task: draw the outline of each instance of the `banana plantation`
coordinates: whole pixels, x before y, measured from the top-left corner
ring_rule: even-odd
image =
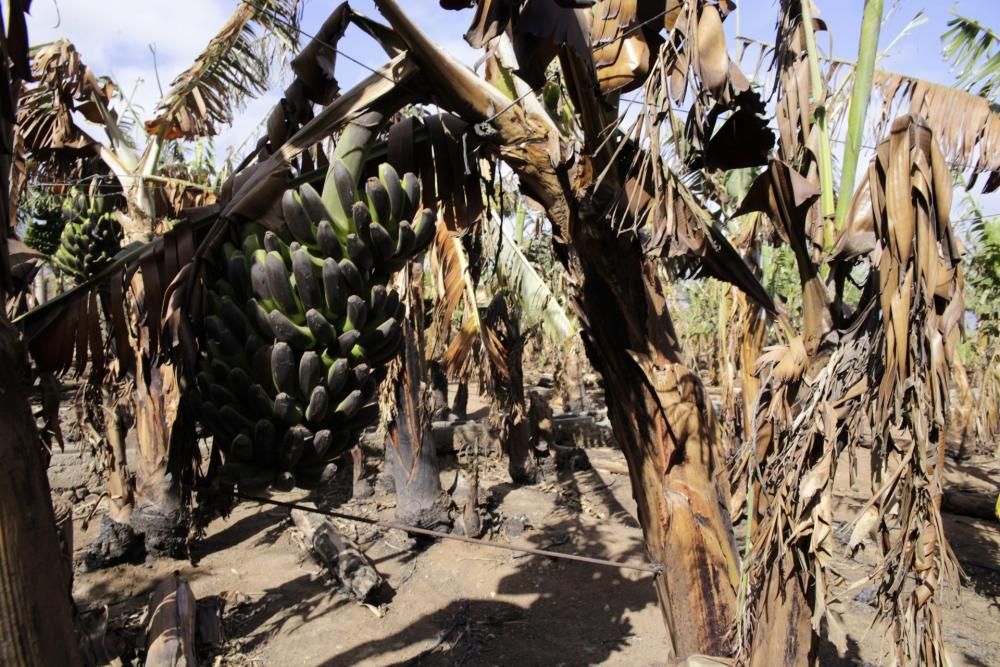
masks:
[[[756,665],[1000,665],[1000,214],[1000,47],[1000,14],[990,1],[958,0],[951,9],[900,0],[482,0],[230,1],[155,3],[7,0],[0,15],[0,217],[0,665]],[[89,65],[86,49],[117,43]],[[139,62],[151,73],[134,84]]]

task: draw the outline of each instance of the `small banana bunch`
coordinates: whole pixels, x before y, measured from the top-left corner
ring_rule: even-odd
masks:
[[[60,245],[63,223],[61,216],[53,218],[33,220],[27,227],[24,238],[25,244],[43,254],[50,256],[57,252]]]
[[[57,269],[80,281],[88,279],[101,271],[113,258],[121,248],[122,230],[112,211],[105,205],[103,196],[90,197],[74,187],[63,207],[63,214],[67,222],[61,233],[59,245],[53,256],[53,263]]]
[[[381,165],[378,177],[367,180],[363,201],[357,194],[351,173],[338,160],[331,168],[336,192],[328,198],[329,208],[311,185],[286,191],[282,199],[283,224],[277,234],[251,222],[244,227],[240,248],[231,243],[223,246],[224,272],[209,294],[205,349],[196,382],[195,405],[202,422],[213,435],[226,460],[219,473],[223,482],[247,488],[274,485],[281,489],[319,484],[330,461],[356,442],[361,431],[377,419],[376,389],[380,370],[400,349],[403,308],[397,292],[388,285],[392,273],[428,246],[434,235],[436,216],[432,210],[419,208],[419,182],[411,173],[401,179],[390,165]]]

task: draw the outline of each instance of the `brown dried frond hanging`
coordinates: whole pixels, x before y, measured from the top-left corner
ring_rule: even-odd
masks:
[[[431,266],[438,292],[435,318],[439,332],[449,332],[452,319],[459,304],[463,304],[461,325],[457,334],[451,339],[442,359],[450,377],[454,379],[468,379],[475,367],[475,351],[484,352],[489,364],[495,367],[500,374],[506,376],[508,372],[505,352],[494,331],[484,327],[480,318],[476,294],[476,287],[469,269],[469,261],[461,237],[452,235],[442,221],[438,226],[434,243],[432,247]]]
[[[105,123],[100,111],[112,98],[116,86],[108,80],[97,77],[83,62],[74,45],[66,40],[59,40],[32,50],[32,75],[37,83],[25,89],[21,96],[18,118],[19,131],[27,151],[43,153],[58,149],[85,149],[92,145],[92,139],[80,130],[73,118],[73,112],[79,112],[86,120],[99,124]],[[92,96],[104,103],[95,103]]]
[[[453,114],[440,112],[422,117],[414,116],[405,117],[391,126],[388,135],[388,161],[401,173],[412,172],[420,178],[423,205],[441,211],[444,223],[451,232],[464,234],[480,221],[484,209],[478,159],[471,149],[479,141],[470,125]]]
[[[895,113],[907,112],[921,115],[935,134],[945,158],[957,168],[968,170],[968,190],[973,188],[980,174],[988,174],[982,191],[987,194],[1000,187],[1000,114],[989,100],[955,88],[897,74],[876,71],[874,75],[874,90],[879,91],[882,98],[881,115],[877,130],[882,130]]]
[[[868,409],[872,433],[872,479],[876,494],[864,513],[877,512],[876,528],[881,544],[881,563],[875,577],[879,586],[878,609],[881,617],[892,622],[897,664],[943,664],[945,660],[940,612],[936,603],[940,581],[957,570],[946,546],[940,512],[946,421],[949,416],[951,361],[955,356],[961,318],[964,311],[959,263],[961,251],[950,224],[952,178],[934,135],[927,123],[913,115],[896,120],[889,140],[881,144],[875,161],[869,171],[874,215],[881,324],[872,337],[882,355],[878,387],[868,384]],[[893,521],[890,510],[897,515],[899,533],[894,542],[890,538]],[[912,577],[912,590],[904,585]]]
[[[956,88],[901,74],[875,69],[874,73],[870,121],[866,134],[875,140],[885,135],[892,120],[900,114],[913,113],[924,117],[940,143],[944,156],[953,166],[967,172],[968,190],[974,187],[980,175],[985,175],[984,194],[1000,188],[1000,114],[988,99]],[[791,13],[783,13],[778,28],[778,46],[742,37],[737,39],[740,47],[755,47],[743,51],[743,62],[751,60],[755,53],[760,61],[769,53],[773,56],[772,66],[778,65],[775,85],[781,85],[776,111],[784,160],[795,161],[799,149],[810,135],[809,78],[796,2],[787,3]],[[824,83],[829,93],[825,101],[827,126],[834,137],[840,130],[847,113],[850,85],[854,73],[853,63],[838,60],[821,62],[824,72]],[[825,30],[825,26],[816,19],[815,30]]]
[[[482,325],[484,330],[504,356],[505,364],[502,368],[494,363],[488,364],[493,396],[503,417],[501,441],[506,443],[506,436],[513,423],[523,420],[526,416],[526,404],[524,390],[522,361],[523,351],[520,317],[516,311],[508,307],[504,293],[497,293],[492,299],[483,316]]]
[[[805,602],[812,610],[811,631],[816,634],[825,619],[830,633],[840,625],[828,604],[832,597],[832,486],[840,454],[857,457],[863,444],[870,451],[872,496],[853,523],[848,546],[857,550],[873,532],[879,554],[876,567],[865,580],[876,583],[878,617],[891,626],[896,664],[945,664],[941,615],[937,601],[941,582],[957,573],[946,545],[940,512],[943,457],[950,398],[951,371],[962,311],[960,251],[949,221],[952,182],[944,158],[926,121],[910,115],[895,121],[890,138],[882,142],[869,169],[868,185],[875,237],[868,282],[856,311],[840,334],[841,344],[828,358],[817,359],[806,372],[791,414],[786,412],[793,402],[778,397],[779,389],[799,380],[780,369],[788,363],[791,347],[770,356],[768,388],[758,409],[757,434],[772,433],[774,452],[753,462],[762,470],[762,496],[766,500],[745,567],[748,584],[740,634],[741,655],[759,665],[784,658],[781,645],[793,624],[800,640],[816,646],[803,624],[796,625],[783,607]],[[778,646],[767,643],[777,632],[781,638]]]
[[[730,3],[713,3],[702,0],[690,0],[669,11],[668,35],[653,59],[645,83],[643,110],[629,134],[636,146],[663,146],[657,140],[662,122],[667,121],[676,154],[683,155],[692,168],[720,169],[724,170],[764,164],[775,140],[763,116],[765,109],[760,98],[738,66],[728,56],[723,20],[729,12]],[[690,89],[694,94],[683,132],[672,111],[672,105],[682,105]],[[729,113],[721,127],[716,128],[716,123],[725,113]]]

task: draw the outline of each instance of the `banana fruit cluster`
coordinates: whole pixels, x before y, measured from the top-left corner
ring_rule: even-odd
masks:
[[[360,432],[377,419],[377,381],[384,366],[400,349],[403,309],[398,293],[389,285],[392,274],[429,245],[435,230],[435,212],[420,207],[420,184],[412,173],[400,178],[391,166],[383,164],[359,194],[347,168],[337,160],[332,167],[336,191],[327,204],[309,184],[285,192],[282,201],[283,224],[277,234],[251,222],[244,227],[240,248],[230,243],[223,248],[224,269],[210,293],[205,326],[206,343],[196,383],[195,402],[201,421],[215,438],[225,460],[220,470],[221,482],[248,488],[272,485],[282,489],[319,485],[330,462],[357,441]]]
[[[62,209],[66,224],[61,233],[59,245],[52,257],[55,268],[80,282],[98,274],[114,257],[121,248],[122,232],[121,227],[102,196],[90,197],[74,187]]]
[[[44,255],[50,256],[57,252],[60,245],[63,226],[63,221],[61,214],[57,216],[34,220],[28,224],[24,238],[25,244]]]

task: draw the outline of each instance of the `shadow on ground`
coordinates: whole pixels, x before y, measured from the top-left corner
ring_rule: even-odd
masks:
[[[415,657],[391,664],[401,665],[558,664],[594,664],[608,660],[616,651],[639,639],[627,614],[657,604],[650,574],[527,555],[515,559],[517,571],[501,578],[495,594],[507,596],[535,596],[531,604],[521,605],[505,601],[459,599],[416,619],[395,634],[362,643],[322,663],[328,667],[384,661],[378,657],[412,648],[421,650]],[[644,561],[644,549],[639,533],[630,539],[626,548],[610,554],[599,523],[581,520],[578,507],[572,507],[574,497],[579,497],[581,484],[592,495],[595,491],[608,516],[625,517],[635,522],[609,491],[599,492],[604,483],[593,470],[559,475],[569,506],[557,507],[554,520],[529,536],[528,546],[570,552],[593,557],[632,562]],[[493,487],[494,493],[504,494],[512,488],[504,484]]]

